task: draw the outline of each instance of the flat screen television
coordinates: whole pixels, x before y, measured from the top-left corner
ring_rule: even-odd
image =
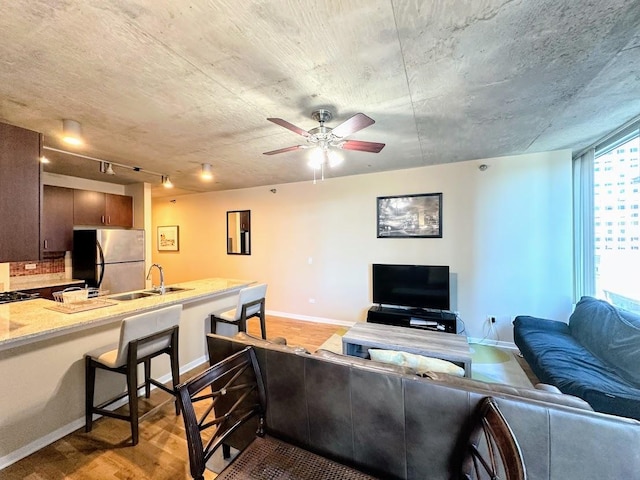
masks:
[[[450,306],[450,289],[449,266],[408,265],[372,264],[373,303],[426,309],[449,310]]]

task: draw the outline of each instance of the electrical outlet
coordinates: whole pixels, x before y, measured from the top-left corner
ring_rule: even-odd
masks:
[[[488,324],[492,325],[496,323],[496,316],[491,315],[487,315],[486,320]]]
[[[308,300],[310,304],[315,304],[316,302],[317,301],[313,298],[309,298]]]
[[[35,270],[37,268],[37,264],[33,263],[29,263],[31,264],[25,264],[25,270]]]

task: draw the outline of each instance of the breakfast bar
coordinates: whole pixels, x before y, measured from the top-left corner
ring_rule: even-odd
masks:
[[[210,278],[176,284],[179,290],[161,295],[147,295],[129,300],[115,300],[113,295],[104,304],[89,310],[66,313],[56,302],[40,299],[0,305],[0,377],[4,383],[0,393],[0,411],[4,412],[0,419],[0,468],[83,426],[84,422],[84,354],[92,349],[117,342],[121,320],[129,316],[175,304],[183,304],[179,336],[180,369],[183,373],[206,361],[205,333],[208,328],[208,317],[214,311],[234,306],[240,289],[253,281],[218,278]],[[123,380],[106,372],[95,395],[97,400],[111,396],[115,389],[125,389]],[[169,373],[169,363],[160,361],[153,365],[153,376],[161,378]]]

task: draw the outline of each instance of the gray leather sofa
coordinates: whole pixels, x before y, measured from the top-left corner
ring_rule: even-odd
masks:
[[[444,479],[456,477],[462,453],[461,449],[472,413],[480,399],[486,396],[494,397],[512,429],[521,447],[529,479],[549,479],[574,480],[613,478],[637,478],[640,467],[640,422],[602,414],[581,408],[583,403],[568,396],[538,391],[529,398],[530,391],[502,391],[482,382],[450,383],[443,377],[436,381],[387,366],[333,354],[309,354],[302,350],[245,337],[231,338],[210,334],[207,338],[211,363],[215,363],[248,345],[254,345],[267,391],[267,429],[274,434],[322,455],[359,468],[383,478],[414,479]]]

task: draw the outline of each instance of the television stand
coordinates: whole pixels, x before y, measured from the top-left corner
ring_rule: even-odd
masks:
[[[436,331],[440,331],[454,334],[458,333],[457,316],[453,313],[448,311],[428,309],[407,309],[392,307],[384,307],[379,305],[370,307],[367,317],[367,322],[372,323],[382,324]]]

